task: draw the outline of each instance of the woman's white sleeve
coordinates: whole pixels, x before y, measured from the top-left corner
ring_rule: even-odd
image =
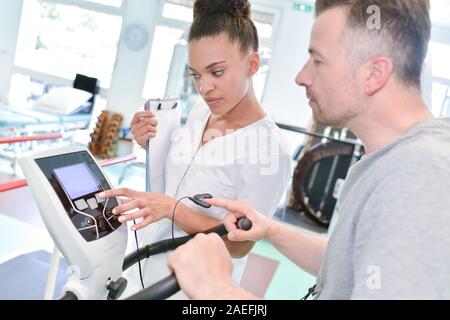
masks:
[[[291,177],[292,171],[291,157],[286,153],[281,153],[277,154],[272,154],[265,164],[260,163],[256,164],[247,164],[243,166],[239,176],[240,181],[238,189],[237,199],[245,201],[250,204],[261,213],[268,217],[272,217],[276,211],[285,192]]]

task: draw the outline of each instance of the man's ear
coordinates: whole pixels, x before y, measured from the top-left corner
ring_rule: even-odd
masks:
[[[366,64],[367,72],[364,89],[365,89],[365,93],[369,96],[371,96],[383,89],[391,77],[393,73],[394,66],[390,58],[384,57],[377,57],[372,59]]]
[[[258,71],[260,67],[260,56],[258,52],[252,52],[249,57],[249,76],[254,76]]]

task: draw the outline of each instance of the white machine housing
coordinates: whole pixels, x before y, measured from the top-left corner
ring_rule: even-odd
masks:
[[[89,151],[82,147],[68,147],[39,153],[19,159],[19,162],[39,208],[43,220],[52,238],[70,266],[72,271],[72,277],[62,290],[62,294],[68,291],[73,292],[80,299],[105,299],[109,292],[106,287],[107,283],[119,279],[122,274],[122,266],[127,245],[127,230],[126,225],[121,225],[111,211],[118,203],[116,198],[103,200],[96,196],[100,192],[111,189],[111,184],[102,170],[96,163]],[[99,190],[93,190],[96,182]]]

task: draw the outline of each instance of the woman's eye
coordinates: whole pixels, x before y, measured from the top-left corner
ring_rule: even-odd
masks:
[[[216,71],[212,72],[214,76],[219,77],[223,75],[224,74],[224,70],[219,70],[221,71]]]
[[[197,80],[200,78],[200,75],[196,74],[191,74],[190,76]]]

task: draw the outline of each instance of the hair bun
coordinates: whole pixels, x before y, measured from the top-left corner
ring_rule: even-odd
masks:
[[[250,19],[251,11],[251,6],[249,0],[196,0],[194,6],[194,19],[198,19],[205,16],[223,15],[227,15],[233,18]]]

